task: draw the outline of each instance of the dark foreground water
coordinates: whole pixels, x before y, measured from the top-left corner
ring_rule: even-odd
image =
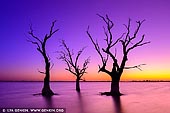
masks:
[[[108,96],[101,96],[98,92],[109,91],[110,83],[108,82],[81,82],[81,93],[77,93],[75,90],[75,82],[52,82],[51,87],[55,93],[57,93],[60,95],[56,95],[50,98],[46,98],[39,95],[33,97],[33,94],[41,92],[43,82],[0,82],[0,108],[66,108],[66,113],[170,113],[170,82],[120,82],[120,90],[124,95],[119,98],[116,98]]]

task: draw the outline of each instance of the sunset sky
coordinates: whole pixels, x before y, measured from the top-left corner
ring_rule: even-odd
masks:
[[[54,65],[51,71],[51,80],[55,81],[74,80],[74,76],[65,70],[66,66],[64,62],[58,60],[56,51],[61,50],[60,44],[60,40],[64,39],[70,48],[74,50],[75,54],[80,49],[86,45],[86,49],[80,58],[80,63],[86,58],[90,56],[91,60],[87,70],[88,73],[83,76],[87,80],[110,80],[109,76],[103,73],[98,73],[98,64],[102,64],[100,58],[95,50],[86,33],[88,25],[91,26],[89,30],[94,39],[97,39],[100,45],[104,45],[103,28],[105,24],[96,14],[104,15],[108,14],[114,23],[113,33],[115,38],[119,37],[122,33],[127,32],[123,24],[127,24],[129,18],[132,18],[132,30],[135,30],[136,25],[136,21],[145,19],[146,20],[143,24],[140,30],[139,37],[144,33],[146,36],[145,40],[152,42],[149,44],[135,49],[129,54],[127,66],[131,66],[141,64],[148,64],[141,67],[142,71],[134,69],[124,71],[121,80],[170,80],[170,13],[169,0],[0,0],[0,16],[1,14],[0,23],[1,27],[0,28],[0,80],[13,80],[11,81],[19,80],[32,81],[43,80],[44,76],[37,71],[39,70],[44,71],[44,64],[43,59],[39,52],[36,50],[36,46],[29,43],[25,40],[28,38],[29,24],[32,23],[35,35],[42,38],[47,33],[49,33],[49,29],[52,21],[57,20],[54,28],[59,30],[47,43],[47,47],[48,53]],[[121,54],[123,52],[119,50],[117,54]]]

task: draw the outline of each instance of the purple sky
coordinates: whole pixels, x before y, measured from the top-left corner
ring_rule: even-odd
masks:
[[[88,73],[84,77],[90,80],[97,80],[110,79],[102,73],[98,74],[98,66],[101,62],[86,33],[87,26],[90,25],[90,32],[94,38],[99,40],[100,44],[103,45],[103,31],[102,27],[104,23],[96,14],[98,13],[102,15],[108,14],[115,24],[113,31],[115,37],[120,36],[125,30],[124,23],[125,25],[130,17],[132,20],[132,30],[134,30],[136,20],[141,20],[146,19],[140,31],[140,34],[146,34],[146,41],[151,41],[151,43],[142,47],[135,49],[129,56],[129,60],[127,65],[136,65],[142,63],[146,63],[147,65],[142,67],[143,71],[135,70],[135,69],[126,71],[121,79],[126,80],[149,79],[163,79],[170,80],[170,31],[170,13],[169,0],[0,0],[0,16],[1,14],[0,23],[1,27],[0,28],[0,80],[42,80],[43,76],[37,72],[38,69],[43,71],[43,60],[40,54],[36,51],[36,47],[26,41],[28,35],[29,25],[31,22],[36,35],[43,38],[44,35],[49,32],[49,29],[53,20],[58,20],[55,27],[60,29],[51,39],[47,44],[48,48],[48,52],[55,66],[52,70],[52,80],[56,80],[75,79],[72,75],[64,70],[66,65],[62,62],[56,59],[57,55],[54,51],[60,50],[59,43],[61,39],[65,40],[69,47],[75,50],[75,52],[86,45],[87,47],[81,58],[83,60],[89,56],[91,56],[91,62],[89,66]]]

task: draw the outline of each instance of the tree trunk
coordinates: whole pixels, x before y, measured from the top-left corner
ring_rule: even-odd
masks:
[[[119,89],[120,76],[119,75],[115,75],[110,78],[112,78],[111,85],[111,90],[110,91],[111,95],[120,96],[121,94],[119,90]]]
[[[114,74],[110,75],[112,79],[111,84],[111,88],[110,92],[105,92],[101,93],[101,95],[114,96],[121,96],[122,95],[119,90],[119,89],[120,75],[118,74]]]
[[[76,91],[79,92],[80,92],[80,82],[79,84],[80,79],[78,77],[76,80]]]
[[[55,94],[53,92],[50,88],[50,82],[49,84],[50,80],[50,64],[48,61],[46,64],[46,75],[44,79],[44,85],[42,91],[42,95],[45,96],[51,96]]]

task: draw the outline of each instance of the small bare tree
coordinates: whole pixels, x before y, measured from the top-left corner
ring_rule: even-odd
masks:
[[[63,61],[67,64],[67,68],[65,68],[66,70],[70,72],[74,75],[76,76],[76,91],[80,92],[80,85],[79,81],[82,80],[82,76],[86,73],[86,69],[88,68],[87,64],[88,65],[90,59],[88,57],[84,62],[83,64],[81,69],[80,67],[81,67],[79,64],[78,66],[78,61],[80,57],[80,56],[84,50],[86,48],[82,48],[82,49],[78,51],[77,55],[74,58],[73,55],[74,55],[73,50],[72,52],[66,44],[64,40],[62,40],[62,46],[64,47],[62,51],[59,51],[60,55],[59,53],[59,58],[57,58]]]
[[[141,26],[144,21],[136,21],[137,25],[137,27],[133,34],[130,30],[131,25],[131,21],[129,18],[128,25],[124,25],[127,31],[128,32],[124,33],[118,38],[114,40],[113,37],[112,33],[112,29],[114,25],[113,23],[108,16],[107,14],[106,17],[100,16],[102,15],[96,14],[105,22],[106,26],[107,27],[103,27],[104,29],[104,33],[106,37],[104,40],[105,40],[107,46],[104,49],[103,47],[101,48],[96,40],[96,43],[89,32],[89,28],[88,26],[87,33],[87,34],[95,48],[100,57],[102,62],[102,66],[99,66],[99,72],[103,72],[108,74],[111,78],[111,88],[110,92],[105,92],[101,94],[110,95],[121,95],[120,91],[119,90],[119,82],[124,69],[126,69],[137,68],[141,70],[140,67],[141,65],[145,65],[146,64],[142,64],[134,66],[129,67],[125,67],[125,65],[128,59],[128,54],[134,49],[140,46],[146,45],[147,44],[151,42],[144,42],[145,35],[141,35],[143,36],[139,39],[138,40],[137,35]],[[116,50],[115,46],[120,42],[121,44],[123,53],[122,58],[119,65],[116,55],[116,54],[117,51],[114,52],[110,50],[114,48]],[[108,59],[111,58],[112,62],[112,69],[110,70],[106,69],[106,64],[108,63]],[[104,57],[103,53],[107,55]],[[131,35],[132,33],[132,37]]]
[[[30,37],[27,41],[32,43],[33,44],[37,46],[38,53],[39,51],[42,56],[43,56],[45,64],[45,72],[39,71],[40,73],[45,74],[44,83],[44,85],[42,91],[42,95],[45,96],[50,96],[54,95],[54,94],[50,87],[50,70],[52,67],[50,62],[50,58],[47,53],[46,50],[46,43],[59,29],[54,30],[54,26],[56,21],[53,21],[52,24],[52,26],[51,26],[49,34],[46,34],[43,39],[40,38],[36,36],[35,35],[32,28],[32,25],[30,25],[30,31],[28,32],[29,34],[32,38],[31,40]]]

